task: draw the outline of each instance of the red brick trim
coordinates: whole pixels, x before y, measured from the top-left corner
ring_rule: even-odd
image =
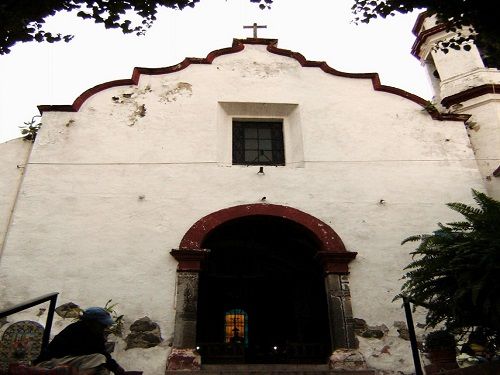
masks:
[[[347,251],[341,239],[330,226],[311,215],[293,208],[286,206],[267,204],[249,204],[231,207],[217,211],[206,216],[197,221],[186,233],[182,239],[179,246],[179,250],[173,250],[173,254],[176,258],[181,255],[182,251],[193,253],[193,249],[199,249],[203,247],[203,242],[209,233],[222,224],[231,220],[244,217],[260,215],[273,216],[287,219],[299,224],[309,230],[311,234],[315,237],[319,245],[318,256],[327,273],[348,273],[348,263],[355,258],[357,253]],[[185,257],[190,259],[189,255]]]
[[[444,98],[442,99],[441,104],[447,108],[455,104],[463,102],[483,95],[490,94],[500,94],[500,84],[486,84],[480,86],[474,87],[458,93]]]
[[[320,246],[320,251],[341,252],[346,252],[345,247],[340,238],[333,230],[330,226],[309,214],[287,206],[268,204],[247,204],[226,208],[212,213],[198,220],[186,233],[180,242],[179,249],[185,249],[202,248],[204,239],[213,230],[220,225],[228,221],[244,217],[260,215],[273,216],[279,217],[293,221],[309,229],[319,242]]]
[[[203,249],[186,249],[180,250],[176,249],[172,249],[170,253],[178,262],[178,266],[177,271],[198,272],[200,271],[202,261],[207,257],[211,250]]]
[[[61,111],[74,112],[78,111],[83,103],[91,96],[101,91],[112,87],[132,85],[137,85],[141,74],[153,75],[166,74],[179,71],[187,67],[192,64],[211,64],[216,57],[224,55],[238,52],[243,50],[245,44],[257,45],[267,45],[267,50],[272,53],[296,59],[303,67],[318,67],[326,73],[347,78],[364,79],[371,79],[374,90],[385,92],[400,96],[406,99],[411,100],[425,108],[428,103],[425,99],[401,89],[390,86],[382,85],[377,73],[350,73],[342,72],[328,66],[327,62],[309,61],[299,53],[288,50],[277,48],[277,39],[251,38],[246,39],[234,39],[232,47],[216,50],[209,53],[206,58],[187,58],[180,63],[169,67],[159,68],[144,68],[138,67],[134,68],[132,78],[107,82],[93,87],[87,90],[78,97],[72,105],[42,105],[38,106],[41,113],[51,111]],[[446,114],[448,115],[440,114],[437,110],[427,110],[433,119],[440,120],[465,121],[461,116]]]
[[[349,274],[348,267],[349,262],[355,258],[357,254],[356,252],[331,252],[321,251],[316,254],[316,257],[320,262],[326,274],[332,274],[330,273],[339,274]]]

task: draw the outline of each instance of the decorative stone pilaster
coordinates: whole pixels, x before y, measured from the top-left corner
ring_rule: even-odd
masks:
[[[179,250],[173,249],[170,254],[179,262],[177,272],[177,283],[176,310],[174,332],[173,349],[167,360],[167,371],[174,371],[199,370],[201,365],[201,359],[196,350],[196,333],[197,311],[198,291],[199,273],[203,259],[209,254],[209,250],[203,249],[189,249]]]
[[[354,331],[354,320],[352,314],[351,301],[348,283],[348,279],[346,275],[331,274],[327,274],[325,279],[330,325],[330,332],[332,339],[332,347],[335,349],[348,349],[357,348]]]
[[[320,263],[323,267],[325,275],[325,287],[327,295],[327,299],[330,325],[330,335],[332,339],[332,345],[333,349],[348,349],[357,348],[354,331],[354,323],[351,305],[351,300],[348,282],[348,265],[356,256],[357,252],[339,251],[319,251],[316,256]]]
[[[176,313],[175,317],[174,338],[173,344],[174,348],[189,349],[187,348],[196,348],[196,328],[197,310],[198,288],[198,281],[199,277],[198,273],[190,272],[178,272],[177,283]]]

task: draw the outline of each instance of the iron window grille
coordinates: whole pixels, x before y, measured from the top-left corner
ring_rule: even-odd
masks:
[[[283,125],[282,121],[233,121],[233,164],[240,165],[285,165],[283,134]]]

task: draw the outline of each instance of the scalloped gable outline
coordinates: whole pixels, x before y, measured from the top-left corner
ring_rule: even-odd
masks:
[[[267,51],[279,55],[292,58],[298,61],[302,67],[315,67],[319,68],[326,73],[342,77],[358,79],[371,79],[374,90],[395,94],[412,101],[422,106],[430,115],[433,119],[438,120],[465,121],[471,116],[453,114],[441,113],[436,109],[429,105],[428,101],[416,95],[395,87],[383,85],[381,84],[378,73],[348,73],[339,71],[331,67],[325,61],[309,61],[302,54],[277,47],[278,39],[253,38],[245,39],[234,39],[231,47],[224,48],[212,51],[204,58],[197,58],[187,57],[180,63],[172,66],[159,68],[151,68],[135,67],[131,78],[111,81],[97,85],[85,91],[77,97],[72,105],[38,105],[40,113],[56,111],[67,112],[77,112],[86,100],[95,94],[106,89],[113,87],[132,85],[137,85],[141,74],[150,75],[166,74],[179,71],[186,68],[192,64],[211,64],[215,58],[220,56],[239,52],[243,50],[245,44],[262,45],[267,45]]]

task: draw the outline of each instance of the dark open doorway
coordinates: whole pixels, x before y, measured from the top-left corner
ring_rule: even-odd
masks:
[[[323,270],[314,258],[319,246],[314,238],[306,228],[290,220],[272,216],[251,216],[228,221],[213,230],[203,242],[203,247],[212,250],[200,271],[197,326],[197,341],[204,363],[324,363],[331,350],[327,301],[325,291]]]

